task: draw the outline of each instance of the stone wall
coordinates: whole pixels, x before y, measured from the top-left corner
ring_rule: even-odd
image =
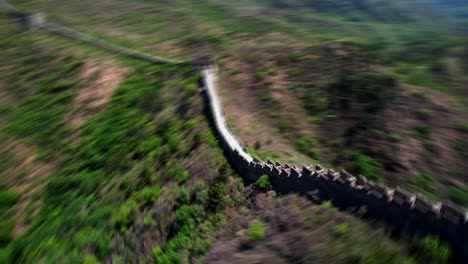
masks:
[[[97,39],[85,34],[81,33],[70,28],[64,27],[50,22],[48,23],[42,23],[41,28],[48,30],[57,34],[84,42],[103,49],[111,52],[116,53],[136,59],[147,61],[151,63],[160,64],[170,64],[189,63],[187,62],[181,61],[158,57],[146,54],[117,46],[105,41]]]
[[[239,141],[235,144],[230,143],[231,139],[236,139],[227,127],[220,105],[216,90],[216,69],[202,69],[206,95],[212,120],[221,145],[233,168],[243,177],[249,181],[254,182],[262,175],[268,175],[272,184],[273,189],[282,194],[293,193],[303,194],[320,201],[330,200],[336,206],[343,210],[355,211],[361,208],[366,208],[364,217],[383,221],[393,234],[414,235],[422,236],[432,234],[437,235],[451,244],[456,255],[462,260],[468,260],[468,225],[466,212],[450,202],[436,203],[431,203],[419,195],[414,195],[399,187],[392,189],[368,180],[364,177],[351,175],[345,171],[337,172],[318,165],[304,165],[301,169],[286,163],[263,161],[250,157]]]

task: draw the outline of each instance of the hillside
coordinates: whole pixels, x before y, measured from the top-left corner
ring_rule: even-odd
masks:
[[[228,166],[204,116],[202,98],[197,95],[197,76],[186,66],[155,66],[125,59],[51,35],[43,31],[30,32],[2,17],[1,36],[6,60],[2,61],[2,75],[6,77],[0,88],[2,92],[1,131],[2,170],[1,199],[1,263],[27,263],[36,262],[135,263],[139,262],[176,263],[211,258],[203,255],[224,231],[238,221],[249,223],[260,205],[287,211],[290,206],[303,206],[325,213],[331,227],[346,227],[349,221],[358,224],[359,228],[341,231],[361,239],[357,244],[376,251],[358,259],[366,260],[382,255],[395,260],[410,254],[381,232],[372,232],[373,227],[349,216],[345,217],[330,207],[319,207],[291,195],[286,204],[275,206],[277,200],[271,192],[267,197],[254,186],[245,186]],[[375,245],[371,238],[378,235],[387,245]],[[313,258],[320,258],[315,252],[297,254]],[[333,233],[326,232],[321,235],[335,241]],[[293,229],[299,232],[308,227],[297,225]],[[269,225],[276,223],[262,217],[262,221]],[[356,259],[351,253],[343,259]],[[426,256],[423,250],[417,258]],[[256,244],[262,243],[263,238],[258,238]]]
[[[338,41],[316,46],[289,48],[289,54],[282,53],[283,45],[267,49],[253,48],[236,51],[220,59],[223,74],[222,83],[228,120],[254,154],[260,157],[288,161],[299,164],[308,162],[308,158],[295,154],[300,152],[312,159],[336,168],[344,168],[353,173],[361,173],[373,180],[394,186],[398,185],[423,193],[432,199],[447,198],[466,205],[465,187],[467,183],[465,162],[466,156],[466,113],[454,97],[422,87],[400,83],[383,67],[376,64],[367,48],[348,42]]]
[[[281,195],[271,190],[268,182],[245,182],[229,166],[207,114],[199,75],[189,64],[155,65],[119,56],[80,42],[64,38],[41,29],[28,30],[6,17],[0,17],[0,46],[4,52],[0,64],[0,147],[2,151],[0,181],[0,263],[58,262],[63,263],[323,263],[441,263],[452,261],[449,246],[434,237],[391,237],[381,224],[363,220],[366,208],[354,208],[352,213],[340,212],[328,202],[318,205],[295,195]],[[342,168],[390,186],[401,185],[435,200],[448,198],[461,205],[468,205],[466,166],[467,126],[466,69],[468,59],[463,32],[463,15],[453,16],[453,6],[446,2],[439,10],[429,1],[402,2],[366,1],[246,1],[234,2],[215,0],[189,1],[38,1],[19,0],[11,2],[24,10],[44,12],[48,21],[56,22],[118,45],[152,54],[185,60],[206,53],[217,55],[221,99],[229,125],[253,156],[297,164],[319,163],[338,169]],[[427,16],[439,19],[438,25]]]
[[[168,244],[170,238],[182,237],[205,242],[203,232],[186,234],[183,230],[203,222],[208,226],[211,222],[204,216],[214,214],[219,202],[212,201],[216,195],[229,197],[227,187],[241,184],[233,179],[230,184],[223,184],[232,174],[224,159],[204,116],[202,98],[195,96],[197,91],[197,77],[188,66],[157,66],[123,61],[117,57],[83,50],[43,32],[26,32],[6,19],[2,19],[2,47],[6,60],[2,61],[2,76],[7,77],[1,85],[2,95],[2,153],[8,154],[2,157],[2,229],[2,263],[61,262],[68,263],[76,261],[108,260],[121,261],[125,263],[151,259],[151,249]],[[177,248],[188,250],[188,245],[178,245]],[[190,198],[195,191],[199,198]],[[208,245],[207,241],[198,246]]]

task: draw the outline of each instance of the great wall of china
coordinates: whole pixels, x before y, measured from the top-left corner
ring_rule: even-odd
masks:
[[[269,176],[273,189],[282,194],[295,193],[311,196],[320,201],[330,200],[337,207],[343,210],[354,211],[360,208],[366,208],[364,217],[384,222],[390,231],[396,234],[413,235],[425,235],[432,234],[437,235],[451,244],[456,254],[465,264],[468,260],[468,213],[449,202],[437,203],[429,202],[419,194],[415,195],[410,193],[399,187],[392,189],[368,180],[362,176],[354,176],[344,171],[340,172],[325,168],[319,165],[304,166],[300,168],[284,163],[265,161],[261,161],[250,156],[240,142],[233,134],[227,125],[217,93],[216,86],[216,68],[212,65],[197,65],[196,69],[202,71],[206,99],[210,113],[210,117],[221,145],[232,167],[243,177],[249,181],[254,182],[264,174]],[[41,21],[41,23],[32,23],[37,27],[47,30],[103,48],[109,51],[154,63],[184,63],[184,62],[155,57],[115,46],[106,42],[94,39],[68,28]],[[18,12],[19,16],[31,16],[31,13],[22,13]],[[34,19],[22,19],[22,22],[38,21]]]

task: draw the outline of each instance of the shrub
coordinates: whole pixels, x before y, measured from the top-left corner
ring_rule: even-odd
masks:
[[[0,191],[0,209],[4,208],[8,208],[12,206],[17,202],[19,198],[19,194],[15,192],[11,191]]]
[[[305,154],[314,159],[317,159],[317,155],[318,156],[316,152],[313,148],[313,140],[312,140],[308,138],[299,138],[297,141],[298,150]]]
[[[428,173],[423,173],[413,178],[412,181],[416,186],[423,190],[427,191],[431,191],[433,190],[433,186],[432,185],[435,180],[435,177],[432,175]]]
[[[419,117],[424,120],[428,120],[432,115],[432,110],[424,108],[423,109],[419,109],[418,112]]]
[[[153,136],[142,142],[138,148],[138,152],[145,154],[157,149],[158,148],[161,146],[161,142],[162,142],[161,138],[157,136]]]
[[[264,238],[265,236],[266,231],[265,230],[265,225],[259,220],[255,220],[250,226],[247,232],[248,238],[251,240],[259,240]]]
[[[149,226],[153,224],[154,224],[154,219],[152,215],[150,214],[149,214],[145,216],[143,220],[143,224],[147,226]]]
[[[103,263],[99,261],[96,257],[97,256],[91,255],[86,255],[83,261],[83,264],[100,264]]]
[[[255,186],[264,191],[269,189],[271,185],[270,180],[268,175],[264,174],[265,175],[260,176],[258,180],[255,182]]]
[[[189,174],[187,170],[185,170],[182,166],[178,165],[175,165],[167,170],[168,175],[177,182],[179,183],[183,183],[184,182],[189,178]]]
[[[314,221],[318,224],[322,223],[324,221],[325,217],[323,215],[317,214],[314,216]]]
[[[180,136],[173,133],[169,133],[167,136],[167,141],[170,148],[173,152],[184,154],[184,150],[183,147],[181,145],[181,141],[182,141]]]
[[[260,141],[256,141],[254,145],[255,150],[259,150],[261,147],[261,142]]]
[[[10,224],[2,223],[2,225],[0,225],[0,247],[3,247],[7,245],[12,241],[13,237],[13,228]]]
[[[202,180],[198,180],[195,184],[193,189],[193,193],[195,193],[195,199],[197,203],[204,204],[208,200],[209,196],[209,188],[207,184]]]
[[[184,88],[185,94],[186,92],[187,96],[190,96],[195,95],[198,88],[194,83],[191,83],[187,84]]]
[[[426,150],[432,153],[436,153],[438,152],[438,148],[435,142],[431,140],[427,139],[424,139],[423,141],[423,145]]]
[[[468,141],[467,141],[463,139],[456,139],[452,140],[452,145],[453,149],[457,151],[459,155],[460,155],[465,158],[466,157],[468,156],[468,150],[467,152],[468,146]]]
[[[185,204],[189,204],[191,199],[191,194],[189,189],[185,188],[181,188],[179,192],[179,194],[177,198],[177,202],[181,205]]]
[[[266,92],[260,97],[261,101],[267,104],[270,103],[272,103],[274,100],[271,94],[268,91]]]
[[[160,195],[161,193],[161,188],[158,186],[155,186],[151,187],[146,187],[141,190],[136,196],[137,201],[142,202],[146,205],[154,204]]]
[[[332,227],[332,231],[335,235],[339,236],[343,236],[346,235],[348,231],[348,227],[349,227],[347,223],[340,223],[342,224],[338,224]]]
[[[451,200],[459,204],[463,205],[467,205],[468,203],[468,192],[465,190],[460,188],[454,187],[450,187],[450,193],[449,195]]]
[[[380,163],[371,157],[366,155],[359,152],[355,152],[354,154],[354,158],[357,168],[360,172],[362,174],[368,178],[375,181],[379,182],[383,182],[383,180],[378,174],[382,171],[383,167]]]
[[[314,115],[327,109],[327,108],[329,104],[329,100],[325,94],[315,87],[309,87],[303,99],[305,108],[308,110],[310,114]]]
[[[127,228],[128,225],[130,225],[138,212],[138,207],[136,203],[133,199],[131,199],[127,201],[122,205],[121,205],[118,211],[112,220],[114,225],[121,228],[121,231],[125,232]]]
[[[430,134],[432,130],[432,127],[428,124],[421,124],[417,126],[416,125],[416,129],[422,136],[426,136]]]
[[[411,93],[411,97],[412,96],[418,99],[425,101],[429,99],[427,95],[426,95],[424,91],[418,91],[420,90],[416,91],[415,91]]]
[[[329,85],[329,89],[331,93],[330,98],[334,100],[335,105],[341,109],[350,109],[354,103],[358,102],[361,104],[365,104],[365,110],[370,113],[378,111],[395,96],[395,91],[393,88],[397,80],[392,76],[366,73],[364,74],[359,74],[342,76],[337,80]]]
[[[468,123],[464,123],[461,122],[457,123],[456,122],[455,126],[457,130],[464,133],[468,133]]]
[[[180,263],[182,259],[182,255],[178,252],[171,250],[164,251],[159,247],[154,247],[151,252],[156,264],[167,264]]]
[[[389,139],[390,139],[395,142],[397,142],[401,140],[401,136],[397,134],[393,133],[389,133],[391,134],[388,134]]]
[[[289,123],[286,121],[282,121],[279,123],[279,127],[280,131],[285,132],[289,127]]]
[[[182,205],[176,212],[176,219],[179,223],[181,226],[186,225],[192,226],[192,227],[199,223],[203,218],[205,214],[205,212],[203,206],[199,205]]]
[[[417,246],[418,254],[421,259],[421,263],[424,263],[424,261],[435,263],[447,263],[449,258],[451,254],[451,250],[448,244],[440,241],[438,237],[432,236],[427,236],[419,242]]]
[[[88,216],[85,221],[86,225],[96,226],[102,223],[107,222],[108,222],[112,215],[115,210],[114,206],[113,206],[107,205],[109,206],[101,206],[92,211]]]
[[[323,203],[319,205],[320,208],[329,210],[334,211],[338,211],[338,209],[332,205],[334,204],[329,200],[328,201],[324,201]]]
[[[211,207],[215,208],[223,206],[228,200],[229,198],[227,194],[227,187],[222,183],[218,183],[213,185],[209,188],[209,202]]]

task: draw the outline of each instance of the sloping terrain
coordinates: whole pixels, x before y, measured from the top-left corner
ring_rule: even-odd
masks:
[[[260,194],[251,187],[245,187],[229,168],[203,114],[203,100],[197,93],[197,77],[188,66],[156,66],[127,61],[92,51],[84,55],[81,49],[69,42],[64,46],[56,37],[45,32],[29,32],[3,18],[1,31],[4,38],[1,44],[7,59],[2,66],[2,75],[7,77],[1,88],[5,103],[2,109],[2,156],[1,218],[1,263],[27,263],[36,262],[135,263],[139,262],[180,263],[195,261],[209,261],[203,255],[224,229],[239,221],[246,223],[256,214],[248,213],[244,209],[256,210],[261,200],[262,207],[276,203],[276,198]],[[364,238],[358,244],[374,248],[374,242],[353,229],[348,233]],[[382,254],[394,257],[400,249],[396,246],[389,250],[381,248],[372,257]],[[328,212],[330,219],[339,214],[324,206],[320,212]],[[305,201],[292,197],[287,200],[299,207]],[[314,253],[298,252],[297,257],[315,258]],[[319,210],[316,206],[306,203],[310,210]],[[293,228],[298,232],[303,227],[299,225]],[[361,223],[363,229],[374,228]],[[114,77],[110,81],[106,76],[110,74]],[[326,232],[322,236],[335,236]],[[385,238],[386,243],[394,243]]]
[[[207,263],[344,263],[355,262],[359,263],[377,261],[381,263],[399,263],[412,261],[406,250],[392,241],[384,240],[377,244],[372,243],[385,234],[380,230],[370,230],[353,219],[326,206],[314,206],[309,202],[302,198],[292,195],[281,198],[276,198],[263,194],[257,195],[249,211],[231,215],[233,219],[218,236],[218,240],[213,245],[203,260]]]
[[[259,157],[283,160],[295,156],[293,149],[309,157],[336,168],[344,168],[353,173],[361,173],[373,180],[401,186],[426,194],[430,199],[447,198],[466,205],[465,187],[467,183],[466,172],[466,115],[461,102],[447,94],[422,87],[401,83],[382,66],[365,47],[346,41],[335,41],[315,46],[288,46],[279,44],[268,48],[256,47],[240,49],[221,58],[222,70],[221,86],[224,90],[227,118],[246,144],[251,147],[253,153]],[[300,164],[309,161],[297,155],[291,162]],[[268,139],[279,136],[287,141],[280,144]],[[249,117],[254,114],[255,118],[244,118],[240,111]],[[283,53],[285,48],[289,49],[288,55]]]
[[[209,245],[199,233],[184,234],[184,228],[195,226],[218,208],[218,204],[224,205],[224,200],[213,202],[214,196],[229,197],[227,186],[239,184],[237,179],[226,185],[222,184],[232,173],[227,165],[203,115],[203,99],[197,95],[197,75],[193,74],[190,67],[178,66],[125,65],[120,59],[98,54],[79,55],[83,50],[60,45],[60,41],[45,32],[27,32],[7,19],[2,19],[2,49],[6,58],[2,62],[2,99],[7,101],[2,106],[2,151],[1,228],[1,263],[69,262],[95,259],[121,261],[125,263],[152,259],[151,251],[159,245],[162,249],[171,238],[182,237],[204,242],[198,246]],[[185,258],[191,243],[184,245],[176,244],[179,259]],[[99,65],[88,75],[90,65]],[[106,79],[108,73],[113,76],[112,80]],[[191,199],[191,193],[199,198]],[[84,98],[83,93],[92,94]]]
[[[376,226],[337,212],[327,203],[321,208],[295,196],[276,198],[274,193],[259,194],[260,185],[245,187],[228,166],[204,115],[202,98],[198,93],[198,75],[187,65],[149,65],[113,56],[41,31],[28,32],[4,19],[1,44],[8,59],[2,62],[1,99],[2,153],[9,153],[2,159],[1,210],[2,224],[0,260],[6,263],[57,262],[168,263],[215,262],[219,263],[306,262],[376,262],[445,262],[449,254],[446,246],[432,237],[421,242],[393,241]],[[336,12],[342,19],[330,14],[318,20],[288,20],[288,14],[250,1],[231,3],[224,1],[129,2],[111,1],[16,2],[24,9],[44,11],[52,21],[60,22],[117,44],[159,54],[167,53],[181,58],[208,52],[219,52],[224,102],[230,124],[255,156],[296,162],[319,161],[392,184],[401,184],[429,195],[451,198],[465,204],[466,115],[459,101],[449,96],[464,94],[464,73],[459,72],[458,50],[448,54],[445,47],[459,45],[460,38],[444,40],[431,56],[403,61],[403,65],[385,61],[409,53],[406,45],[391,45],[383,55],[369,47],[375,36],[389,35],[389,42],[419,27],[401,25],[419,18],[403,12],[401,17],[388,17],[361,11],[349,18],[356,10]],[[456,83],[441,92],[404,84],[411,75],[403,70],[417,63],[426,75],[429,70],[442,73],[433,88],[441,84]],[[344,41],[334,41],[311,46],[310,42],[319,42],[337,37],[364,38],[365,45]],[[439,68],[429,63],[433,58],[444,61]],[[318,247],[299,245],[291,241],[306,241]],[[434,47],[416,42],[415,49]],[[353,19],[365,19],[365,26],[356,23]],[[312,5],[313,12],[323,12],[321,8]]]

